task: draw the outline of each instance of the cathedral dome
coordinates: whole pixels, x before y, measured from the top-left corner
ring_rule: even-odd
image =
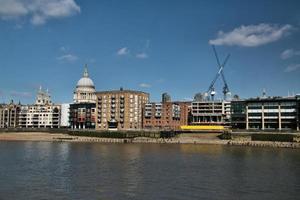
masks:
[[[93,82],[89,77],[87,66],[85,66],[83,76],[77,83],[76,88],[74,92],[74,98],[73,98],[75,103],[91,102],[95,102],[96,100],[96,92],[95,87]]]
[[[93,81],[88,77],[83,77],[77,82],[77,87],[76,85],[77,89],[79,87],[88,87],[95,88]]]
[[[77,83],[76,87],[76,91],[95,91],[95,87],[93,82],[92,79],[89,78],[89,76],[88,71],[86,66],[84,70],[83,76]]]

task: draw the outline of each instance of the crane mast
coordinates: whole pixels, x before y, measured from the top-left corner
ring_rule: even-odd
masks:
[[[228,94],[230,94],[230,92],[223,70],[224,72],[224,68],[230,56],[230,54],[228,54],[222,64],[221,63],[219,59],[219,57],[216,50],[214,45],[212,45],[212,46],[216,60],[217,60],[218,67],[219,69],[217,73],[211,83],[206,93],[206,96],[210,95],[211,96],[211,100],[214,100],[214,97],[216,93],[214,87],[214,86],[216,82],[219,77],[220,75],[224,84],[223,91],[223,97],[225,101],[226,99]]]

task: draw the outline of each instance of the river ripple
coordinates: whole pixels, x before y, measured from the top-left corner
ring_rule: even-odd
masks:
[[[173,144],[112,144],[88,143],[29,142],[0,142],[0,199],[106,199],[181,199],[283,199],[297,199],[300,194],[300,149],[286,149],[242,147],[215,145]]]

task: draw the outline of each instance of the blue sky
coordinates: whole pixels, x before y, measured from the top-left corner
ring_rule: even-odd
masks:
[[[264,87],[269,95],[285,95],[289,93],[300,93],[300,1],[253,0],[249,1],[230,0],[226,1],[206,1],[190,0],[186,1],[136,0],[125,1],[121,0],[41,0],[0,0],[0,67],[1,71],[0,86],[0,102],[6,102],[10,99],[24,103],[33,103],[37,88],[41,85],[45,88],[49,88],[53,101],[59,103],[72,101],[73,91],[83,72],[83,64],[88,64],[90,74],[98,91],[123,88],[149,92],[153,101],[160,100],[161,93],[168,92],[174,100],[182,100],[192,98],[196,92],[205,92],[218,69],[210,43],[215,45],[222,61],[229,52],[231,56],[224,70],[231,92],[245,98],[260,95]],[[216,84],[217,97],[221,97],[222,84],[221,78]]]

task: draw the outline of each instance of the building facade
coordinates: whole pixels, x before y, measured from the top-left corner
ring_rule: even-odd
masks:
[[[121,87],[120,90],[106,91],[96,92],[97,100],[96,106],[97,108],[97,117],[96,130],[138,130],[142,129],[142,113],[144,105],[149,102],[149,94],[144,92],[139,91],[127,90],[123,90]]]
[[[94,103],[85,103],[81,102],[83,103],[74,104],[70,104],[70,116],[69,116],[71,128],[76,129],[95,129],[96,125],[96,104]]]
[[[171,96],[167,93],[163,93],[162,96],[162,103],[167,102],[171,102]]]
[[[73,102],[73,104],[70,104],[69,113],[69,124],[72,129],[95,129],[96,125],[96,92],[94,84],[92,80],[89,76],[87,66],[85,66],[83,76],[77,83],[76,87],[74,91]]]
[[[49,91],[43,91],[41,87],[40,87],[39,91],[38,91],[36,99],[35,104],[31,105],[25,105],[21,106],[19,114],[19,127],[24,128],[60,128],[60,114],[61,106],[59,105],[55,105],[51,102],[51,98],[49,93],[47,92]]]
[[[233,128],[243,128],[249,130],[249,129],[268,130],[299,130],[300,106],[300,95],[292,97],[275,97],[255,98],[237,101],[232,101],[232,119],[231,123]]]
[[[204,100],[202,101],[195,101],[191,103],[191,125],[226,125],[230,123],[230,116],[231,108],[230,110],[231,104],[229,101],[221,101],[223,100],[217,101],[219,100],[209,101]]]
[[[1,104],[0,107],[0,128],[17,128],[19,123],[19,114],[21,107],[21,105],[19,104],[14,104],[14,102],[12,101],[8,104]]]
[[[188,123],[189,114],[190,102],[175,102],[163,101],[160,103],[149,103],[145,104],[144,110],[143,123],[143,128],[145,129],[168,130],[179,130],[181,125],[187,125]],[[164,100],[164,98],[161,99]]]
[[[235,129],[246,129],[246,101],[242,100],[232,100],[231,103],[231,126]]]
[[[69,113],[70,108],[70,104],[66,103],[62,103],[64,104],[61,104],[61,112],[60,127],[64,128],[68,128],[70,125],[69,121],[69,117],[70,111]]]

